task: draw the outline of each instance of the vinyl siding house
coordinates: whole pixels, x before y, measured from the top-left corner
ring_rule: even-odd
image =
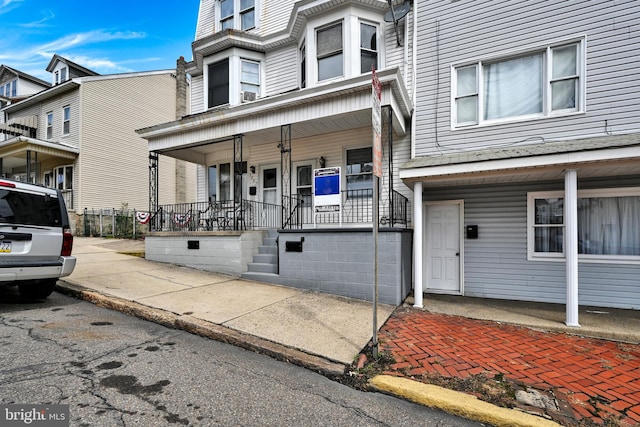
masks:
[[[640,4],[632,1],[548,2],[455,2],[419,1],[417,40],[417,97],[411,160],[401,166],[399,174],[405,184],[413,189],[415,296],[416,306],[423,305],[423,292],[566,304],[566,324],[579,327],[578,305],[640,309],[640,79],[640,33],[634,30],[640,25]]]
[[[391,23],[384,20],[391,13],[387,0],[274,1],[202,0],[199,8],[195,40],[192,45],[193,60],[184,66],[191,79],[191,114],[174,121],[158,124],[138,130],[138,134],[149,141],[149,152],[195,163],[198,169],[197,198],[192,203],[176,205],[157,204],[153,219],[157,232],[146,237],[146,255],[149,259],[186,265],[261,280],[369,300],[373,297],[372,176],[372,65],[381,83],[381,129],[383,174],[380,180],[380,252],[385,254],[380,266],[380,300],[398,305],[410,293],[411,275],[410,189],[399,179],[398,166],[410,160],[413,99],[413,23],[409,5]],[[340,175],[332,192],[340,211],[328,211],[313,197],[317,174],[339,170]]]
[[[0,65],[0,109],[12,102],[16,102],[51,86],[50,84],[38,78],[6,65]],[[4,138],[0,134],[0,141]]]
[[[149,197],[149,157],[146,142],[134,132],[138,127],[176,118],[176,70],[167,70],[110,75],[100,75],[55,54],[46,70],[52,73],[52,86],[29,97],[0,109],[3,124],[0,131],[5,137],[0,143],[0,164],[3,176],[24,181],[33,182],[63,190],[69,211],[81,216],[85,209],[120,208],[125,204],[131,209],[148,211]],[[195,170],[190,182],[186,169],[174,159],[162,157],[159,176],[165,190],[160,198],[166,203],[176,203],[187,197],[174,189],[195,194]]]

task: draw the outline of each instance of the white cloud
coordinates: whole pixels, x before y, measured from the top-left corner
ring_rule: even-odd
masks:
[[[0,15],[6,13],[15,8],[19,6],[19,4],[23,2],[25,0],[0,0]]]
[[[44,27],[46,22],[54,18],[55,18],[55,14],[49,10],[43,10],[41,14],[46,15],[41,19],[36,21],[28,22],[30,23],[18,24],[22,27],[27,28],[37,28]]]
[[[141,32],[116,32],[112,33],[101,30],[95,30],[89,32],[73,34],[68,35],[40,46],[34,49],[35,53],[44,56],[51,56],[55,53],[67,49],[90,44],[118,40],[124,40],[145,38],[147,33]]]

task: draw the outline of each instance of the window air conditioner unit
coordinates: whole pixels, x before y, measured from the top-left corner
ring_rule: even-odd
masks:
[[[257,94],[254,92],[242,91],[241,94],[241,100],[244,104],[244,102],[248,102],[255,101],[257,98]]]

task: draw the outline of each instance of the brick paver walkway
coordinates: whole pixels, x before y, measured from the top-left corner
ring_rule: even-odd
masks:
[[[640,345],[580,337],[559,333],[545,332],[492,322],[399,308],[390,318],[379,332],[380,351],[391,351],[397,363],[391,369],[406,376],[437,372],[446,377],[465,377],[482,373],[492,377],[498,374],[529,387],[552,391],[558,400],[566,399],[573,412],[575,424],[589,422],[599,424],[612,419],[620,426],[640,426]]]

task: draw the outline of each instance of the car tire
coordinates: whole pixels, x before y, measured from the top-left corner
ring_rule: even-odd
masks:
[[[47,279],[21,284],[18,285],[20,296],[26,299],[31,300],[35,300],[44,299],[48,297],[53,291],[55,287],[57,280],[55,279]]]

